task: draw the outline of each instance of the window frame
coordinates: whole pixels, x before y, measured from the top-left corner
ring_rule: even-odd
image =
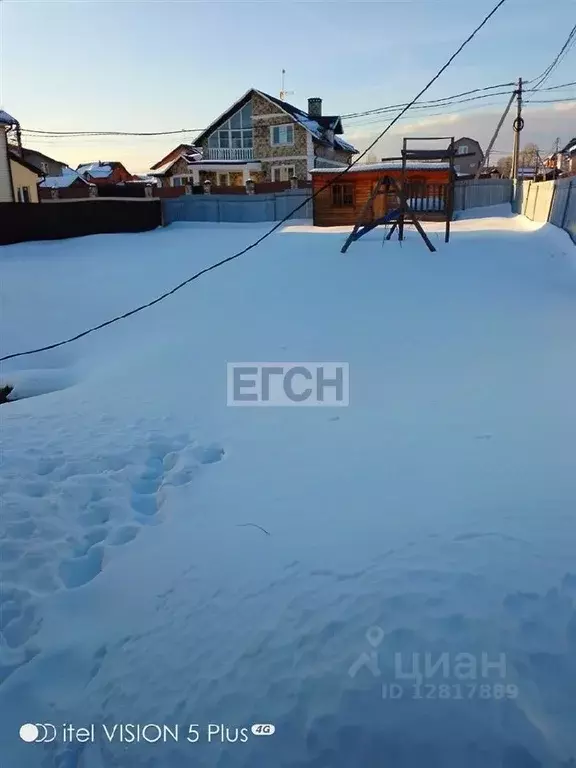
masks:
[[[276,183],[281,182],[290,181],[291,177],[296,175],[296,168],[294,164],[290,165],[278,165],[272,166],[270,170],[271,176],[271,181]],[[287,178],[283,179],[282,178],[276,179],[274,177],[276,171],[280,171],[280,176],[282,176],[282,171],[286,171],[284,172],[287,173]],[[288,173],[289,170],[292,173]]]
[[[294,146],[295,136],[294,127],[294,123],[285,123],[281,124],[275,125],[269,127],[270,133],[270,146],[275,147]],[[274,142],[274,132],[277,128],[279,131],[278,135],[280,139],[280,129],[285,129],[287,134],[289,128],[292,133],[291,141],[282,142],[282,141]]]
[[[207,138],[207,147],[210,149],[253,149],[253,141],[252,106],[250,101],[241,108],[232,114],[227,120],[212,131]],[[241,144],[239,147],[234,145],[232,137],[232,132],[240,131],[240,139]],[[239,122],[239,127],[232,127],[232,120],[237,117]],[[220,139],[225,136],[227,137],[223,144]],[[223,145],[227,142],[227,146]]]
[[[459,145],[457,153],[457,155],[464,155],[469,153],[469,146],[467,145]]]
[[[353,208],[356,206],[355,185],[354,183],[347,182],[345,183],[331,184],[331,192],[332,208]],[[345,187],[349,189],[348,196],[345,191]],[[352,202],[346,202],[347,196]],[[339,194],[340,200],[336,200]]]
[[[47,174],[48,174],[49,168],[48,162],[42,161],[40,163],[42,173]]]

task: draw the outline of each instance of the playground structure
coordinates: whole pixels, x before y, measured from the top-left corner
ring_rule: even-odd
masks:
[[[318,226],[331,226],[341,224],[354,225],[342,249],[345,253],[350,244],[378,226],[392,224],[387,240],[397,231],[399,240],[404,240],[404,226],[413,225],[431,251],[436,250],[419,223],[424,220],[445,221],[445,242],[449,241],[454,201],[454,158],[456,153],[453,137],[436,137],[431,138],[404,138],[401,158],[383,159],[381,163],[355,166],[333,184],[322,190],[323,186],[329,183],[334,173],[342,173],[342,168],[317,169],[312,172],[314,191],[318,193],[314,201],[314,224]],[[442,141],[445,146],[435,149],[412,149],[409,142]]]

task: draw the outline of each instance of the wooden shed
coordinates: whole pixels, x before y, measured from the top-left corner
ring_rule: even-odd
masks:
[[[392,177],[400,186],[403,178],[402,161],[384,161],[376,164],[356,165],[315,197],[313,203],[313,224],[320,226],[355,225],[379,181],[385,177]],[[405,171],[406,197],[413,210],[417,212],[420,219],[445,220],[450,207],[450,191],[454,176],[449,162],[437,162],[407,161]],[[398,205],[398,196],[392,188],[389,194],[379,194],[363,216],[363,223],[368,223],[383,216]],[[343,168],[322,168],[311,171],[314,193],[331,182],[338,173],[342,173]]]

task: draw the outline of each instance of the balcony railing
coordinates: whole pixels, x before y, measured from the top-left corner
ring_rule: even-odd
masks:
[[[221,160],[244,161],[253,159],[253,148],[208,148],[204,154],[204,158],[210,160]]]

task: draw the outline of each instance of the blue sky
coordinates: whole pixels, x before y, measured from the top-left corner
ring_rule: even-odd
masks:
[[[411,99],[492,7],[495,0],[400,0],[396,2],[353,0],[207,0],[66,0],[4,0],[1,4],[1,105],[26,127],[51,130],[109,130],[148,131],[204,127],[251,86],[278,95],[283,67],[287,70],[287,88],[295,93],[288,100],[305,107],[308,96],[322,96],[325,113],[346,113]],[[534,78],[552,61],[576,19],[575,0],[509,0],[426,96],[430,99],[518,78]],[[37,147],[74,165],[100,159],[123,159],[133,171],[143,171],[177,143],[169,137],[150,139],[91,139],[44,139],[34,142]],[[484,109],[405,121],[377,149],[377,154],[397,152],[400,136],[426,126],[435,133],[469,135],[474,130],[485,144],[507,98],[501,97]],[[575,104],[533,106],[527,114],[526,140],[535,139],[547,150],[557,135],[566,140],[576,133]],[[345,124],[347,134],[361,149],[386,123]],[[574,80],[576,54],[573,49],[546,85]],[[576,97],[575,87],[555,95]],[[508,149],[507,133],[498,145]]]

